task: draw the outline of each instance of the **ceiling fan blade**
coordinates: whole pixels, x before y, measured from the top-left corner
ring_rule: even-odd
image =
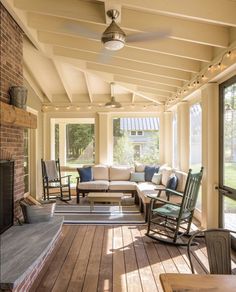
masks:
[[[109,50],[108,50],[104,47],[101,51],[98,58],[98,62],[106,64],[106,63],[110,63],[109,62],[114,55],[115,53],[115,51]]]
[[[76,35],[88,38],[100,40],[101,36],[100,33],[95,32],[87,28],[82,25],[73,23],[69,23],[64,26],[64,30],[69,33],[78,34]]]
[[[140,33],[129,35],[126,37],[126,41],[127,43],[132,42],[140,42],[144,41],[155,40],[167,38],[170,34],[170,31],[160,31],[156,32],[148,32]]]

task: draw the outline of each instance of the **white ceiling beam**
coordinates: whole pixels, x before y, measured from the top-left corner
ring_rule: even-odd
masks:
[[[30,68],[29,63],[29,61],[24,58],[23,63],[23,65],[25,69],[30,76],[33,76],[33,78],[43,93],[45,97],[46,98],[47,98],[49,102],[53,102],[51,101],[53,100],[51,92],[44,86],[45,87],[42,87],[39,81],[38,81],[36,76],[35,76]]]
[[[44,99],[44,95],[39,85],[33,76],[26,64],[23,61],[23,75],[24,77],[32,88],[36,95],[37,95],[41,102],[42,102],[46,101]]]
[[[131,99],[131,103],[134,103],[135,99],[135,93],[133,93]]]
[[[172,38],[183,40],[220,47],[226,47],[228,44],[228,39],[229,35],[226,28],[211,24],[211,25],[202,22],[198,22],[193,18],[194,21],[188,21],[187,19],[175,18],[164,15],[156,15],[152,13],[148,13],[147,7],[152,7],[153,5],[142,4],[143,11],[135,9],[136,11],[128,9],[120,2],[116,1],[116,5],[122,4],[121,27],[133,31],[149,31],[158,28],[158,30],[170,30]],[[42,14],[56,16],[68,19],[80,20],[84,22],[101,24],[104,31],[105,27],[105,11],[101,3],[95,2],[90,2],[71,0],[68,6],[68,0],[62,0],[59,1],[55,0],[42,1],[36,0],[32,1],[30,0],[15,0],[15,4],[17,8]],[[170,0],[166,2],[171,2],[170,7],[174,6],[183,7],[182,3],[174,5]],[[204,3],[201,7],[199,3],[197,9],[204,7]],[[133,1],[128,1],[131,7]],[[215,8],[214,4],[211,8],[211,12],[213,7]]]
[[[84,71],[84,74],[85,82],[87,87],[90,103],[94,102],[93,101],[93,97],[90,83],[89,82],[88,76],[86,71],[85,73]]]
[[[14,3],[17,8],[24,10],[38,12],[42,14],[46,14],[54,16],[59,16],[64,18],[68,18],[77,20],[79,19],[87,21],[87,15],[90,15],[90,20],[93,24],[97,22],[105,23],[105,18],[104,7],[103,3],[95,2],[96,3],[86,1],[70,0],[71,1],[65,0],[49,0],[45,1],[39,0],[14,0]]]
[[[174,39],[167,38],[162,40],[156,41],[152,41],[132,43],[127,43],[126,46],[132,48],[139,48],[144,50],[157,52],[165,54],[169,54],[173,56],[183,57],[196,60],[207,62],[211,61],[212,55],[212,47],[210,46],[189,42],[191,41],[185,41]],[[80,36],[78,29],[68,29],[69,23],[71,27],[72,26],[78,27],[79,23],[69,21],[66,23],[65,21],[61,22],[60,18],[58,23],[52,24],[52,19],[51,21],[49,17],[49,23],[51,23],[51,26],[57,26],[56,31],[54,27],[54,31],[78,37]],[[101,32],[102,34],[103,29],[98,30],[99,25],[85,25],[87,30],[98,32],[100,36]],[[36,28],[35,22],[39,23],[41,21],[33,17],[29,17],[29,25]],[[50,30],[47,26],[46,21],[42,21],[38,28],[40,30],[46,29]],[[101,43],[99,39],[94,39],[100,46],[101,48]],[[93,36],[88,37],[93,39]],[[92,29],[89,28],[92,26]],[[44,22],[45,24],[41,23]]]
[[[236,1],[222,0],[190,0],[181,0],[181,4],[179,1],[168,0],[162,1],[164,0],[148,0],[144,1],[140,0],[119,0],[119,3],[123,6],[134,9],[142,9],[147,11],[159,13],[167,15],[202,21],[209,22],[216,24],[227,25],[232,26],[236,26],[236,20],[235,16],[236,6]]]
[[[81,71],[88,70],[93,70],[97,72],[101,75],[102,73],[102,78],[104,79],[109,78],[112,74],[119,75],[130,77],[137,79],[149,81],[156,83],[157,85],[160,84],[168,85],[180,88],[183,86],[183,82],[179,80],[171,79],[167,77],[156,76],[149,74],[137,72],[125,69],[110,67],[111,66],[97,64],[87,63],[83,61],[66,57],[61,56],[60,58],[65,62],[69,63],[70,64]],[[110,81],[108,82],[113,81],[113,77]],[[92,68],[88,68],[88,67],[88,66]]]
[[[73,101],[72,96],[72,92],[71,94],[70,88],[65,79],[64,73],[61,66],[60,62],[59,62],[54,59],[52,59],[52,61],[55,67],[56,71],[58,74],[61,82],[64,88],[68,98],[69,102],[72,102]]]
[[[177,69],[184,71],[196,73],[200,70],[200,63],[199,61],[168,55],[156,52],[148,53],[144,50],[135,48],[123,47],[125,48],[115,53],[113,57],[120,59],[138,61],[144,63],[161,66],[163,67]],[[39,40],[44,43],[56,45],[71,48],[99,53],[101,53],[102,48],[101,44],[96,41],[92,40],[59,34],[51,32],[39,31],[38,36]]]
[[[190,80],[191,76],[190,73],[174,69],[166,68],[148,64],[120,59],[112,58],[107,65],[112,67],[116,67],[128,69],[134,71],[148,73],[153,75],[166,77],[179,80],[186,81]],[[100,55],[95,53],[88,52],[60,47],[54,47],[53,51],[55,55],[60,56],[70,57],[70,58],[83,60],[95,63],[104,64],[101,62],[99,62]]]
[[[155,83],[148,81],[138,79],[134,78],[126,77],[127,76],[114,75],[114,81],[126,83],[130,84],[137,85],[153,89],[156,89],[164,91],[171,93],[173,93],[177,91],[177,89],[176,87],[160,84]]]

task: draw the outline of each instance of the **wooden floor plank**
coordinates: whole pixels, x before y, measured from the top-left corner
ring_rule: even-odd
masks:
[[[156,244],[155,242],[155,247],[161,260],[166,273],[178,273],[178,271],[167,249],[166,244],[161,243],[157,242]]]
[[[173,245],[167,245],[167,249],[179,273],[183,273],[187,274],[191,273],[190,267],[188,265],[177,247]],[[186,247],[185,248],[186,250]]]
[[[102,254],[99,273],[98,286],[98,291],[101,292],[112,292],[113,288],[113,280],[112,276],[113,272],[112,270],[113,256],[113,250],[112,252],[113,244],[113,227],[111,226],[105,226],[105,227],[102,250]]]
[[[157,287],[159,292],[161,292],[163,291],[162,286],[159,279],[159,276],[161,273],[165,273],[165,271],[160,258],[155,247],[156,242],[155,244],[153,240],[154,239],[148,238],[150,237],[145,236],[146,230],[146,226],[140,226],[139,228],[144,244],[145,249],[149,260],[150,266],[152,270]]]
[[[99,271],[101,256],[102,247],[104,232],[104,226],[97,226],[96,229],[93,242],[88,265],[86,274],[83,287],[83,292],[92,292],[97,291],[98,279]]]
[[[60,272],[60,270],[67,256],[69,250],[71,246],[73,240],[76,234],[78,227],[79,226],[74,226],[74,228],[69,228],[65,230],[69,230],[68,231],[62,243],[60,248],[55,256],[52,261],[41,282],[39,286],[36,291],[39,292],[51,291],[58,276]]]
[[[58,248],[54,252],[55,254],[43,270],[40,277],[35,281],[37,290],[30,291],[51,292],[49,291],[58,292],[72,291],[85,292],[142,292],[157,291],[162,292],[159,276],[162,273],[190,273],[189,263],[185,248],[168,245],[155,241],[146,236],[146,226],[113,226],[72,225],[68,226],[63,226],[62,233],[63,235]],[[201,243],[196,252],[200,255],[204,263],[207,259],[204,248]],[[197,269],[197,272],[204,273],[200,264],[195,260],[194,265]]]
[[[52,290],[54,292],[61,291],[59,292],[67,291],[67,287],[68,287],[71,276],[73,272],[74,267],[82,245],[87,228],[87,226],[79,226],[79,228],[74,239],[65,261],[61,269],[55,284]]]
[[[143,291],[148,291],[146,292],[153,291],[158,291],[149,262],[144,246],[142,239],[142,236],[140,232],[137,227],[135,227],[131,229],[131,231],[133,240],[136,256],[137,261],[139,269],[140,276],[142,284]]]
[[[86,272],[88,263],[89,261],[90,253],[93,241],[95,231],[96,227],[94,226],[88,226],[81,249],[74,268],[70,281],[67,291],[72,292],[72,291],[77,292],[82,291]]]
[[[123,243],[122,232],[121,227],[117,226],[115,228],[114,226],[113,237],[113,291],[116,292],[126,292],[127,290],[127,286],[125,274],[125,266],[123,248]]]
[[[143,291],[141,282],[137,263],[136,258],[131,231],[129,226],[123,226],[122,228],[123,236],[124,252],[125,262],[126,274],[127,284],[127,288],[129,292],[136,292]]]

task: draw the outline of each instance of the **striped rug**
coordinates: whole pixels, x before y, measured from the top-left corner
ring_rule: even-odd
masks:
[[[103,224],[144,224],[145,222],[143,215],[139,211],[136,205],[127,206],[121,206],[121,210],[119,210],[119,206],[111,205],[110,204],[98,205],[95,204],[94,209],[91,213],[89,205],[71,205],[73,204],[64,205],[60,205],[56,205],[55,214],[56,215],[64,216],[64,224],[97,224],[95,225]]]

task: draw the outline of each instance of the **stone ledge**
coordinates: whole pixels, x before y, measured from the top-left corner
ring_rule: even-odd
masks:
[[[0,266],[0,290],[14,290],[32,274],[39,265],[51,251],[52,248],[60,235],[64,217],[58,216],[52,218],[51,221],[32,224],[25,224],[22,226],[14,226],[1,235],[1,242],[0,257],[1,261]]]

